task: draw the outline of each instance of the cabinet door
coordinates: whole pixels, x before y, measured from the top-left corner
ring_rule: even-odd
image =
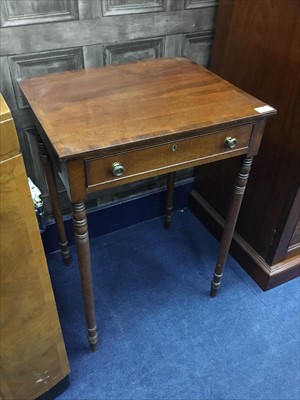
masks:
[[[0,163],[1,185],[0,189],[1,201],[1,261],[0,266],[1,288],[1,323],[0,327],[1,349],[1,399],[33,399],[44,393],[68,375],[69,367],[46,262],[23,162],[22,156],[18,155]]]

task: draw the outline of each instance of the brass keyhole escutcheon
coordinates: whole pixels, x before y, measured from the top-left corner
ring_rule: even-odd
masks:
[[[228,138],[227,136],[224,142],[225,146],[226,147],[230,149],[234,149],[236,147],[237,143],[237,139],[234,137],[229,136]]]
[[[175,152],[177,149],[177,144],[173,144],[172,147],[172,152]]]
[[[117,177],[121,177],[125,171],[125,169],[123,165],[119,162],[114,162],[111,167],[111,171],[113,175]]]

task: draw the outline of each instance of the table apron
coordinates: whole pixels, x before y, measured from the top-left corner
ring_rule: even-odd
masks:
[[[191,138],[174,141],[160,145],[153,146],[137,150],[129,151],[103,157],[95,157],[84,160],[87,188],[87,193],[89,193],[106,188],[115,186],[178,170],[235,156],[247,154],[253,125],[249,124],[231,129]],[[114,176],[111,169],[114,163],[118,163],[122,165],[124,169],[123,175],[119,177]],[[227,137],[236,137],[237,143],[233,150],[225,146],[224,142]]]

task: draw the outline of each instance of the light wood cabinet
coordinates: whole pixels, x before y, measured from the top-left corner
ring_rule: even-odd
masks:
[[[0,327],[1,349],[1,399],[33,399],[43,394],[57,384],[69,374],[69,366],[53,294],[48,270],[27,179],[22,156],[19,151],[19,144],[11,114],[1,95],[1,107],[0,120],[1,126],[0,141],[1,203],[1,251],[0,255],[1,305],[1,323]]]

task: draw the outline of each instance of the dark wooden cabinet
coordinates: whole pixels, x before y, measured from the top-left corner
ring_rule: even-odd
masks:
[[[279,0],[267,1],[254,0],[232,1],[221,0],[219,4],[211,67],[212,71],[244,90],[266,102],[278,110],[277,115],[268,121],[263,137],[259,154],[255,159],[239,218],[231,253],[257,282],[264,289],[268,289],[299,275],[299,257],[300,239],[299,234],[300,194],[299,190],[300,176],[300,61],[300,2]],[[196,215],[217,235],[226,213],[232,186],[232,170],[237,168],[238,160],[232,159],[225,163],[199,167],[196,171],[196,177],[194,189],[191,195],[191,206]]]

